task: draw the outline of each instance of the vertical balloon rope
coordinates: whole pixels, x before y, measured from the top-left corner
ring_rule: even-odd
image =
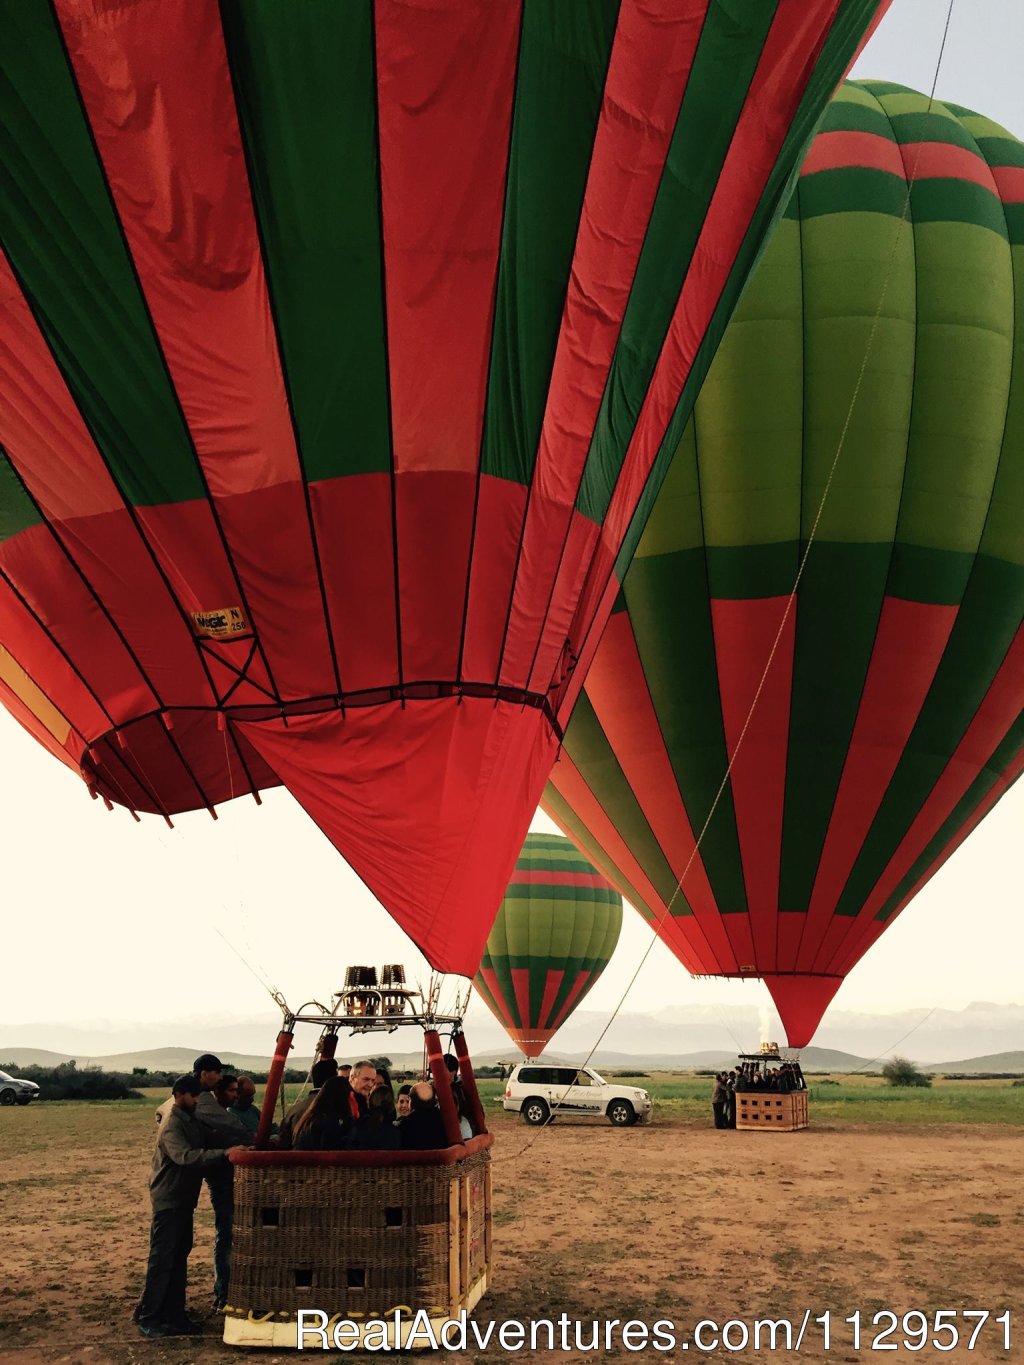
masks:
[[[907,185],[907,189],[863,358],[831,465],[811,529],[785,609],[749,709],[709,811],[669,901],[654,927],[651,939],[606,1023],[577,1072],[588,1065],[616,1019],[656,943],[700,848],[725,789],[749,728],[796,600],[797,593],[845,444],[875,341],[882,310],[888,291],[898,250],[909,212],[913,187],[916,181],[923,143],[919,142]],[[926,112],[930,112],[934,100],[956,0],[949,0],[945,22]],[[523,1156],[550,1121],[554,1111],[554,1105],[543,1125],[538,1126],[519,1152],[509,1159],[516,1160]],[[568,1094],[568,1086],[561,1099]]]

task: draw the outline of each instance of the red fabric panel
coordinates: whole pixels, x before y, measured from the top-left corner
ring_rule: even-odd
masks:
[[[809,1045],[821,1019],[842,983],[842,978],[838,976],[800,975],[779,975],[765,974],[764,980],[771,994],[785,1029],[789,1047],[800,1048]]]
[[[473,474],[440,470],[399,473],[395,480],[401,617],[401,662],[404,681],[455,680],[458,674],[459,646],[464,622],[466,589],[476,478]]]
[[[796,616],[795,606],[786,614],[788,596],[748,600],[711,600],[711,610],[727,753],[734,759],[730,780],[738,833],[755,961],[760,973],[776,966],[776,932]],[[764,674],[781,626],[782,632],[770,666]]]
[[[360,474],[313,483],[310,489],[329,611],[334,630],[342,689],[351,692],[394,686],[399,682],[390,477],[386,474]]]
[[[523,679],[545,621],[549,591],[569,529],[579,485],[638,260],[708,4],[688,3],[686,20],[680,19],[678,0],[651,0],[645,4],[622,4],[594,146],[561,329],[557,345],[534,477],[534,492],[524,536],[522,560],[516,586],[506,664],[509,678]],[[571,609],[553,629],[556,657],[571,619]],[[568,554],[565,567],[567,582],[578,587],[578,555]]]
[[[1024,626],[1021,626],[978,711],[942,774],[866,901],[857,919],[848,919],[846,932],[852,945],[859,939],[865,923],[873,919],[979,774],[1020,714],[1020,680],[1024,672]],[[834,955],[841,960],[849,950],[844,947]]]
[[[997,803],[1009,788],[1024,772],[1024,750],[994,785],[969,819],[942,850],[910,890],[887,920],[858,921],[856,933],[843,946],[843,951],[828,962],[828,970],[846,975],[867,950],[906,907],[928,881],[951,856]]]
[[[530,973],[528,968],[512,968],[510,972],[515,995],[516,1009],[519,1024],[526,1029],[532,1029],[537,1021],[533,1019],[530,1004]]]
[[[694,914],[715,960],[726,970],[731,964],[731,952],[702,858],[699,853],[690,860],[696,841],[658,723],[627,612],[621,611],[611,617],[587,677],[587,695],[628,782],[675,877],[682,877],[689,861],[682,893]]]
[[[236,724],[438,971],[474,975],[498,906],[510,878],[556,750],[554,735],[539,709],[469,697],[396,703],[293,718]]]
[[[749,914],[734,912],[722,916],[722,924],[730,946],[732,956],[736,962],[738,974],[754,976],[757,963]]]
[[[392,410],[396,471],[447,469],[476,474],[481,439],[520,19],[519,2],[495,4],[490,0],[430,0],[430,4],[375,0],[375,18],[382,205]]]
[[[584,991],[595,980],[595,973],[591,972],[581,971],[551,1024],[552,1032],[557,1031],[573,1011],[579,998]]]
[[[30,606],[54,642],[74,661],[95,698],[99,698],[116,724],[154,708],[155,698],[122,643],[45,525],[37,523],[0,545],[0,569]],[[3,597],[3,627],[0,638],[41,689],[90,742],[111,728],[110,722],[61,655],[48,643],[45,633],[5,585],[0,587]]]
[[[854,167],[871,168],[889,172],[904,179],[905,171],[899,148],[893,141],[879,134],[848,131],[828,131],[819,134],[814,140],[801,168],[801,177],[832,169]]]
[[[826,837],[809,906],[805,932],[797,960],[778,963],[783,970],[811,970],[838,901],[917,720],[946,647],[957,613],[957,606],[934,605],[889,597],[885,600],[856,721]]]
[[[601,632],[605,620],[600,607],[614,562],[686,382],[770,174],[775,165],[823,43],[833,23],[839,0],[822,0],[818,4],[780,6],[767,37],[685,280],[601,530],[601,540],[575,613],[571,637],[578,643],[590,632]],[[542,670],[561,646],[561,639],[546,631],[537,666]],[[560,575],[555,587],[553,617],[564,597],[576,599],[575,582]]]
[[[454,678],[458,672],[490,350],[520,18],[519,1],[496,5],[487,0],[433,0],[428,6],[375,0],[375,10],[383,236],[399,549],[402,667],[406,680]]]
[[[477,498],[477,518],[466,617],[466,635],[463,662],[463,678],[475,681],[492,681],[498,678],[506,621],[511,597],[527,495],[526,488],[510,480],[485,474],[481,476]]]
[[[371,1169],[404,1166],[450,1166],[493,1146],[494,1134],[484,1133],[447,1148],[422,1151],[315,1151],[273,1150],[259,1151],[248,1149],[235,1152],[229,1159],[233,1165],[252,1167],[296,1167],[301,1168],[336,1167],[352,1169]]]
[[[967,149],[942,142],[905,142],[897,146],[909,173],[913,172],[914,180],[950,178],[975,183],[991,191],[995,190],[992,171],[983,157]]]
[[[806,927],[806,912],[787,911],[780,906],[776,926],[776,939],[777,943],[776,962],[778,966],[790,969],[797,960],[800,946]]]
[[[607,862],[594,853],[586,852],[599,865],[611,884],[632,904],[628,882],[643,899],[647,913],[636,906],[653,929],[665,913],[664,903],[568,755],[563,751],[551,772],[550,783],[592,836],[600,850],[607,855]],[[658,934],[690,972],[697,974],[721,971],[719,967],[694,916],[670,916],[658,926]],[[545,812],[572,839],[572,830],[561,825],[557,813],[544,805]],[[626,883],[619,880],[615,869],[620,868]]]
[[[105,11],[102,25],[68,0],[60,0],[58,11],[82,96],[136,267],[183,410],[264,645],[285,695],[332,693],[334,686],[293,433],[277,349],[218,9],[186,0],[147,0]],[[296,633],[304,639],[306,656],[297,668],[291,653]],[[251,495],[240,513],[234,498],[242,492]]]
[[[1024,202],[1024,167],[992,167],[991,171],[1000,199],[1005,203],[1017,203]]]
[[[0,443],[47,520],[56,528],[61,543],[117,623],[166,705],[210,701],[210,691],[196,654],[191,631],[173,603],[98,452],[4,256],[0,252]]]
[[[492,1006],[492,1012],[504,1028],[509,1026],[512,1017],[508,1004],[496,973],[492,968],[481,967],[480,972],[493,997],[495,1004],[506,1012],[502,1015],[496,1013]],[[480,997],[491,1007],[491,1002],[485,996]]]
[[[564,969],[549,969],[546,975],[546,980],[539,1017],[540,1024],[545,1027],[553,1026],[553,1022],[550,1017],[555,1000],[564,978]]]

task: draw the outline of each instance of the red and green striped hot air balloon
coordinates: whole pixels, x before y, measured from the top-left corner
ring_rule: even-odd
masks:
[[[622,898],[567,838],[530,832],[523,847],[486,945],[474,986],[515,1043],[528,1057],[538,1057],[558,1030],[600,977],[616,948],[622,923]]]
[[[661,935],[693,973],[766,978],[793,1046],[806,1044],[846,973],[1022,772],[1024,745],[1024,145],[984,117],[892,85],[858,81],[840,90],[804,165],[796,194],[737,311],[681,441],[571,724],[544,802],[549,812],[648,919],[666,918]],[[733,754],[773,646],[867,355],[860,392],[795,602],[724,793],[678,896],[672,899]],[[911,175],[914,179],[905,227],[899,231]]]
[[[712,352],[826,102],[885,0],[43,0],[0,0],[0,700],[38,739],[108,801],[167,816],[284,782],[437,967],[471,974],[552,762],[575,694],[617,590],[617,556],[631,548]]]

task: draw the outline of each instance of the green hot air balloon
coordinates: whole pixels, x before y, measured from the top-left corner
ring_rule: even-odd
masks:
[[[796,194],[741,303],[698,400],[604,636],[544,805],[633,904],[662,925],[662,937],[694,973],[765,978],[793,1046],[807,1043],[843,977],[1019,775],[1024,755],[1024,145],[984,117],[893,85],[865,81],[842,86],[803,167]],[[678,895],[675,891],[711,809],[784,619],[775,655],[725,789]],[[793,608],[787,604],[840,442],[842,449]]]
[[[622,922],[622,898],[595,868],[565,837],[530,833],[525,842],[486,945],[482,962],[473,984],[518,1047],[529,1057],[539,1056],[551,1038],[600,977],[617,944]]]

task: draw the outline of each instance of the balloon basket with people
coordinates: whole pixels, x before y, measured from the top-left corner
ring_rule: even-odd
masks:
[[[726,1084],[729,1093],[726,1103],[730,1121],[726,1126],[742,1130],[790,1132],[807,1128],[809,1124],[807,1085],[796,1054],[782,1054],[776,1043],[763,1044],[759,1052],[739,1055],[736,1069],[728,1073]]]
[[[424,1341],[425,1319],[435,1333],[462,1311],[471,1311],[487,1291],[491,1258],[491,1143],[459,1017],[434,1014],[393,979],[386,987],[390,1008],[380,1010],[382,992],[362,977],[358,1005],[349,989],[336,994],[329,1008],[313,1001],[293,1014],[286,1009],[267,1083],[254,1148],[233,1153],[235,1207],[231,1286],[225,1313],[224,1342],[247,1347],[297,1348],[300,1322],[308,1334],[318,1323],[330,1339],[335,1323],[355,1323],[369,1346],[384,1322],[390,1348]],[[350,1029],[357,1035],[405,1026],[422,1030],[427,1079],[404,1087],[396,1102],[389,1076],[368,1062],[338,1069],[335,1056],[340,1031]],[[287,1059],[298,1024],[318,1026],[321,1031],[312,1077],[315,1089],[293,1105],[276,1136],[271,1131]],[[444,1055],[439,1032],[451,1033],[453,1054]],[[323,1342],[316,1332],[304,1338],[307,1346]]]

